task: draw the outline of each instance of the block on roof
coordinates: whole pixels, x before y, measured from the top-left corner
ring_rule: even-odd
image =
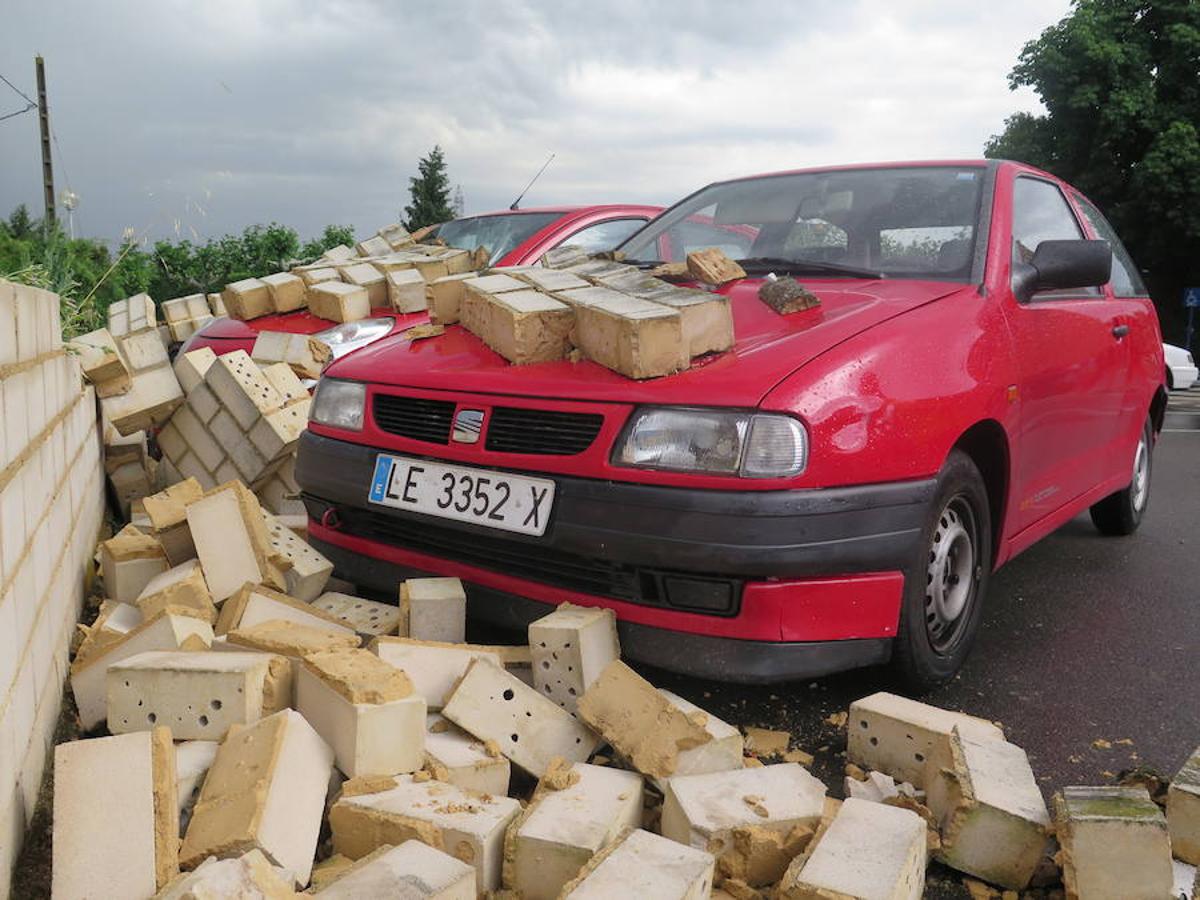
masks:
[[[388,305],[388,285],[385,275],[374,266],[367,262],[363,262],[339,267],[342,280],[348,284],[361,286],[367,293],[368,303],[371,308],[383,307]]]
[[[333,759],[332,751],[300,714],[290,709],[273,714],[248,727],[233,727],[222,743],[207,776],[187,830],[180,855],[183,866],[191,868],[211,855],[230,853],[230,849],[260,849],[270,859],[292,873],[300,887],[308,883],[317,846]]]
[[[707,900],[712,893],[714,878],[714,857],[707,852],[683,845],[642,829],[635,829],[594,858],[578,879],[568,884],[562,893],[563,900],[605,900],[617,896],[648,898],[659,900]]]
[[[376,235],[359,242],[356,246],[359,256],[366,257],[386,255],[392,253],[392,246],[383,236]]]
[[[465,294],[465,282],[477,276],[472,272],[441,277],[427,283],[425,289],[425,305],[429,312],[431,321],[435,324],[450,324],[458,322],[463,298]]]
[[[453,577],[410,578],[400,584],[399,597],[400,629],[406,636],[420,640],[459,643],[465,641],[466,596],[460,579]]]
[[[249,320],[268,314],[273,311],[269,287],[260,278],[248,278],[226,285],[221,295],[227,314],[234,319]]]
[[[280,588],[284,587],[284,578],[277,565],[270,558],[272,553],[269,537],[257,499],[242,483],[230,482],[211,491],[202,499],[188,504],[186,512],[188,522],[207,584],[215,602],[224,601],[247,583]]]
[[[368,291],[364,287],[339,281],[328,281],[311,285],[308,290],[308,303],[310,311],[318,317],[342,323],[369,318],[371,306]]]
[[[474,660],[483,659],[498,667],[502,665],[501,657],[493,648],[475,645],[424,641],[403,637],[382,636],[371,642],[369,649],[386,661],[408,673],[416,692],[425,698],[429,709],[442,709],[456,684]]]
[[[54,748],[54,814],[52,892],[55,898],[90,897],[151,897],[178,873],[178,808],[175,783],[175,757],[169,729],[157,728],[137,733],[62,743]]]
[[[643,379],[670,374],[687,368],[690,362],[689,349],[683,338],[681,316],[677,310],[627,295],[619,295],[578,304],[575,310],[574,342],[588,358],[630,378]],[[566,291],[561,296],[565,299],[582,296],[582,292]]]
[[[513,364],[522,365],[564,359],[570,348],[570,335],[575,319],[572,308],[550,296],[535,290],[522,290],[489,295],[481,301],[479,295],[468,291],[464,299],[462,317],[463,323],[491,348]],[[477,324],[473,311],[476,304],[482,304]]]
[[[282,272],[262,277],[261,280],[267,287],[272,309],[277,313],[283,313],[303,309],[306,304],[306,284],[299,276]]]

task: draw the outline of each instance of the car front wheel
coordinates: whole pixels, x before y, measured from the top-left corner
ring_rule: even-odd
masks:
[[[922,693],[948,681],[961,667],[978,631],[984,598],[992,563],[992,539],[988,498],[983,479],[971,458],[957,449],[951,453],[938,476],[936,493],[921,535],[919,554],[906,574],[899,630],[894,646],[893,665],[904,684],[911,692]]]
[[[1153,432],[1151,420],[1147,417],[1133,455],[1131,481],[1129,486],[1106,497],[1091,507],[1089,511],[1094,525],[1104,535],[1122,536],[1132,534],[1139,526],[1148,505],[1152,466]]]

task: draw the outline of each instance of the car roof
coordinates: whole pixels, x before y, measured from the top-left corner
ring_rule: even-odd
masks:
[[[497,216],[523,214],[545,214],[550,213],[563,214],[581,212],[592,212],[630,210],[639,210],[653,208],[662,209],[648,204],[631,204],[623,204],[563,205],[521,208],[517,210],[500,210],[461,216],[457,220]]]

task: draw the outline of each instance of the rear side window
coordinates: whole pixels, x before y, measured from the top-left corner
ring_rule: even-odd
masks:
[[[1045,240],[1079,240],[1085,236],[1062,192],[1052,183],[1029,177],[1019,177],[1014,183],[1012,236],[1013,242],[1013,263],[1030,263],[1039,244]],[[1038,298],[1087,295],[1094,296],[1100,293],[1097,287],[1038,293]]]
[[[1097,236],[1109,242],[1113,253],[1112,277],[1110,283],[1115,297],[1145,297],[1149,294],[1131,257],[1111,225],[1096,207],[1080,194],[1074,193],[1074,198]]]
[[[612,250],[644,225],[647,220],[642,218],[628,218],[611,220],[590,225],[575,233],[565,240],[565,244],[581,247],[589,253],[596,253]]]

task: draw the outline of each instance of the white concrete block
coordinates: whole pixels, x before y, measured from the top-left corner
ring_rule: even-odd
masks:
[[[165,551],[159,542],[151,536],[144,534],[132,526],[127,526],[117,535],[101,544],[101,566],[104,576],[106,592],[110,598],[122,603],[133,603],[151,580],[168,569],[168,562]]]
[[[197,616],[211,622],[216,621],[216,611],[198,560],[192,559],[152,577],[136,598],[136,605],[144,619],[148,619],[168,609],[193,611]]]
[[[894,898],[894,900],[920,900],[924,895],[926,848],[926,823],[920,816],[909,810],[852,798],[846,800],[794,881],[785,880],[780,889],[784,897],[819,897]]]
[[[694,747],[677,750],[675,775],[704,774],[743,768],[745,739],[739,729],[681,697],[669,691],[658,689],[660,694],[675,708],[695,721],[700,721],[710,739]]]
[[[1173,884],[1170,841],[1165,817],[1142,787],[1067,787],[1054,797],[1056,832],[1061,849],[1064,885],[1068,895],[1095,900],[1149,900],[1168,896]]]
[[[421,640],[461,643],[465,640],[466,597],[461,581],[457,578],[429,578],[409,579],[401,584],[399,602],[402,623],[406,622],[407,626],[400,629],[410,637]]]
[[[927,762],[938,745],[944,749],[953,728],[958,727],[962,736],[977,740],[1004,740],[1003,731],[991,722],[961,713],[946,710],[886,692],[880,692],[853,702],[850,707],[847,728],[847,753],[849,760],[865,768],[886,772],[900,782],[908,782],[923,789]]]
[[[257,499],[245,486],[235,482],[226,484],[187,506],[186,511],[187,521],[208,586],[215,602],[220,603],[248,583],[264,585],[277,588],[283,588],[283,575],[269,558],[271,553],[270,541]]]
[[[1192,865],[1200,865],[1200,747],[1184,764],[1172,781],[1168,790],[1166,813],[1174,856]]]
[[[564,709],[574,713],[580,696],[596,680],[607,665],[621,656],[614,613],[610,609],[582,607],[567,603],[560,606],[553,612],[528,625],[528,638],[532,657],[534,686]]]
[[[444,716],[481,739],[494,741],[502,754],[527,771],[540,777],[544,774],[553,758],[559,756],[570,762],[584,762],[600,743],[598,736],[567,712],[509,673],[489,662],[477,660],[472,662],[442,710]]]
[[[175,744],[176,768],[176,784],[181,826],[185,827],[186,818],[190,817],[190,813],[207,772],[215,759],[219,745],[219,741],[203,740],[182,741]]]
[[[107,719],[110,732],[121,733],[144,730],[160,725],[170,727],[174,739],[221,741],[231,726],[251,724],[277,710],[269,708],[269,698],[278,696],[279,691],[267,682],[290,679],[290,668],[281,659],[273,667],[271,656],[259,652],[225,653],[173,651],[149,651],[111,665],[107,673]]]
[[[365,640],[384,635],[395,634],[400,620],[400,611],[397,606],[370,600],[348,594],[331,591],[325,591],[310,604],[315,608],[324,611],[355,631]]]
[[[560,772],[566,785],[558,788],[550,787],[543,781],[515,832],[513,859],[514,887],[525,900],[554,900],[568,882],[577,877],[594,855],[629,829],[636,828],[641,822],[643,807],[643,787],[641,775],[624,770],[576,763]]]
[[[297,535],[277,517],[264,511],[264,518],[272,547],[276,553],[290,563],[290,568],[285,570],[286,594],[307,603],[317,598],[333,573],[333,563]]]
[[[782,844],[797,829],[817,829],[824,808],[825,790],[824,784],[798,764],[785,763],[709,774],[673,776],[667,781],[660,830],[664,836],[696,848],[706,849],[719,858],[723,870],[741,875],[753,886],[773,883],[781,878],[790,860],[790,856],[763,845],[761,858],[746,858],[739,836],[740,831],[768,835],[773,833]]]
[[[261,416],[281,408],[284,404],[283,399],[244,350],[238,350],[218,357],[205,374],[205,382],[215,394],[222,405],[231,415],[242,431],[248,431]]]
[[[578,880],[568,885],[562,896],[563,900],[609,900],[616,897],[642,898],[660,900],[708,900],[712,891],[714,876],[714,857],[707,852],[691,848],[641,829],[637,829],[611,847],[609,851],[595,860],[595,865]]]
[[[235,630],[242,630],[267,622],[275,620],[303,625],[340,635],[355,635],[354,630],[323,611],[280,592],[258,585],[246,584],[222,605],[214,630],[219,635]]]
[[[467,790],[485,794],[508,795],[512,764],[496,751],[492,753],[484,743],[461,729],[439,714],[431,712],[426,719],[425,751],[427,762],[437,778]]]
[[[382,659],[405,672],[413,683],[414,691],[425,698],[429,709],[438,710],[444,706],[456,684],[474,660],[483,659],[498,667],[502,665],[501,656],[492,648],[466,644],[451,644],[420,641],[408,638],[386,636],[375,639],[368,648]]]
[[[423,698],[413,693],[411,684],[405,674],[366,650],[350,649],[312,654],[305,659],[298,672],[296,688],[296,707],[334,750],[336,766],[350,778],[366,775],[389,775],[415,771],[424,765],[426,704]]]
[[[183,866],[192,868],[211,855],[227,852],[225,848],[260,849],[268,859],[290,871],[300,887],[308,883],[317,845],[334,753],[298,712],[285,709],[248,727],[234,727],[222,742],[193,811],[180,854]]]
[[[373,793],[344,796],[334,804],[329,817],[335,851],[353,859],[358,859],[386,844],[398,845],[409,839],[415,839],[443,850],[458,859],[473,866],[476,874],[475,890],[480,893],[499,888],[505,829],[521,810],[519,802],[511,798],[470,793],[452,785],[432,780],[415,781],[409,774],[394,777],[394,785]]]
[[[298,276],[287,273],[278,273],[262,277],[261,281],[267,285],[273,310],[277,313],[288,312],[304,308],[306,304],[306,291],[305,284]]]
[[[178,808],[175,796],[174,756],[169,729],[159,728],[153,731],[63,743],[55,748],[52,891],[54,898],[150,898],[178,873]]]
[[[472,866],[416,840],[407,840],[398,846],[381,848],[349,867],[314,895],[325,900],[365,900],[372,897],[394,897],[410,900],[476,900],[476,873]]]

